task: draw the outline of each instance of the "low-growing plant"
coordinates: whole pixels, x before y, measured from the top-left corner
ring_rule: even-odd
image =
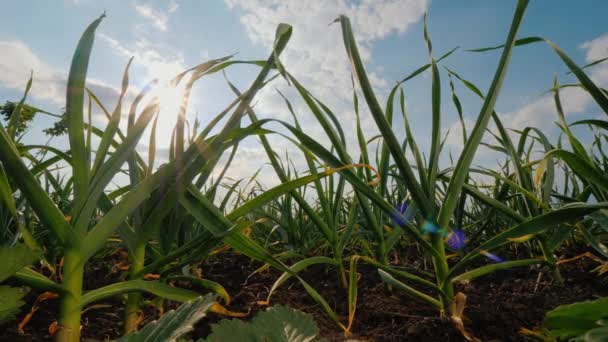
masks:
[[[117,103],[111,111],[86,85],[86,76],[96,30],[104,16],[91,23],[78,42],[68,78],[65,115],[55,115],[25,103],[33,81],[31,77],[20,102],[8,102],[1,108],[5,123],[0,126],[0,220],[4,244],[0,258],[16,261],[0,269],[0,282],[12,277],[13,283],[1,286],[0,312],[0,322],[13,318],[22,303],[27,286],[59,296],[57,341],[79,341],[81,313],[89,304],[115,296],[125,298],[124,340],[174,340],[184,336],[208,311],[240,316],[224,307],[232,299],[222,284],[205,279],[197,269],[210,257],[230,248],[264,264],[258,271],[272,267],[282,272],[261,304],[267,304],[278,288],[293,278],[347,335],[352,331],[357,308],[359,279],[370,275],[356,272],[360,261],[376,269],[388,292],[402,292],[436,309],[441,316],[449,317],[467,340],[477,340],[464,326],[465,293],[456,293],[455,284],[514,267],[547,266],[557,283],[562,281],[559,265],[585,256],[599,262],[598,274],[608,272],[608,263],[590,252],[565,260],[557,255],[565,242],[589,244],[598,255],[608,258],[606,240],[608,229],[608,159],[603,150],[608,122],[600,119],[566,122],[559,91],[565,87],[582,87],[608,115],[608,93],[591,81],[584,70],[607,59],[579,67],[555,44],[539,37],[517,38],[528,1],[518,0],[505,44],[471,51],[503,50],[491,84],[486,93],[446,65],[455,48],[436,58],[425,16],[423,33],[430,61],[400,80],[389,92],[385,107],[380,104],[366,72],[349,19],[345,15],[336,19],[353,72],[353,99],[357,146],[349,146],[341,113],[335,113],[292,75],[279,59],[293,32],[288,24],[279,24],[271,53],[266,60],[238,61],[229,56],[207,61],[185,71],[165,83],[155,80],[142,89],[127,109],[130,60],[125,69]],[[580,83],[561,85],[556,79],[552,89],[561,135],[555,144],[537,127],[508,130],[494,108],[516,46],[546,41]],[[225,321],[215,326],[207,340],[314,340],[319,333],[309,316],[285,307],[271,307],[248,323],[239,320]],[[237,63],[261,69],[249,87],[243,91],[227,80],[235,99],[202,128],[197,119],[190,129],[186,114],[192,90],[197,81],[227,69]],[[291,85],[329,141],[328,147],[305,131],[290,99],[279,92],[293,121],[259,118],[251,103],[258,92],[280,76]],[[225,178],[243,138],[257,136],[280,183],[270,189],[256,181],[257,173],[248,181]],[[415,139],[406,104],[407,82],[425,73],[430,73],[431,143],[426,154]],[[442,82],[443,75],[448,76],[452,102],[462,128],[463,148],[459,155],[449,155],[450,165],[443,167]],[[325,297],[299,273],[314,265],[331,268],[342,288],[348,316],[345,323]],[[85,266],[117,251],[127,251],[121,280],[83,292]],[[68,131],[69,151],[50,145],[26,145],[21,140],[38,113],[49,114],[59,119],[48,132],[52,136]],[[156,152],[158,115],[177,115],[167,162],[157,166]],[[156,303],[168,300],[186,303],[138,331],[143,316],[144,292],[153,296]],[[462,86],[483,100],[473,128],[467,127],[457,89]],[[271,145],[268,135],[279,135],[300,149],[307,169],[298,171],[289,158]],[[182,85],[184,94],[177,113],[159,113],[163,92]],[[494,170],[472,165],[480,146],[499,152],[505,158]],[[560,308],[547,314],[547,327],[560,328],[562,318],[584,307],[592,314],[601,305],[586,303],[576,309]],[[359,101],[361,94],[380,134],[366,138]],[[590,149],[574,134],[571,127],[585,125],[594,133]],[[135,148],[147,129],[151,130],[147,159]],[[100,109],[108,121],[104,128],[93,125],[93,108]],[[400,140],[394,126],[400,111],[406,136]],[[399,262],[399,255],[412,254],[421,267]],[[114,189],[109,185],[123,171],[129,179]],[[582,330],[557,335],[575,337],[586,334]],[[605,327],[588,325],[590,318],[583,322],[597,334]],[[282,130],[270,131],[268,124],[278,124]],[[202,297],[200,292],[213,292],[222,302],[209,295]],[[39,260],[40,272],[29,266]],[[562,147],[564,137],[572,150]],[[432,270],[425,266],[430,257]]]
[[[514,46],[526,43],[525,39],[518,40],[516,36],[528,3],[523,0],[518,2],[506,42],[491,85],[483,100],[483,104],[474,127],[466,139],[463,150],[454,167],[443,170],[439,169],[439,157],[442,145],[440,104],[441,100],[440,74],[437,62],[448,56],[453,50],[434,60],[431,40],[425,25],[425,37],[431,62],[417,70],[394,87],[389,96],[386,108],[382,109],[367,77],[348,18],[343,16],[336,20],[341,25],[345,47],[353,67],[353,72],[383,140],[382,151],[390,155],[394,163],[393,174],[379,162],[379,177],[393,177],[397,186],[407,190],[410,198],[408,205],[389,202],[385,192],[369,186],[362,176],[347,168],[339,173],[354,189],[361,214],[376,234],[377,253],[371,256],[355,256],[350,260],[353,266],[359,261],[367,262],[379,268],[380,275],[385,282],[434,307],[444,315],[451,317],[466,337],[461,316],[466,296],[453,293],[455,282],[470,280],[500,270],[537,264],[548,264],[559,278],[553,252],[563,240],[562,224],[568,229],[577,224],[587,215],[608,206],[607,202],[587,203],[579,201],[554,208],[547,207],[552,189],[552,177],[547,167],[555,157],[564,156],[563,152],[555,151],[541,134],[538,138],[544,143],[547,156],[544,160],[545,183],[532,183],[531,168],[521,164],[522,149],[526,142],[520,144],[519,151],[515,150],[507,132],[503,129],[494,109]],[[492,117],[498,126],[505,152],[515,164],[516,178],[500,176],[500,181],[510,180],[508,186],[525,195],[515,203],[515,210],[484,194],[468,182],[475,169],[471,168],[473,159]],[[403,90],[400,91],[400,103],[406,124],[406,140],[400,144],[392,128],[393,100],[402,83],[430,69],[432,84],[432,132],[431,148],[426,163],[413,138],[405,115]],[[289,78],[327,134],[332,144],[333,153],[296,126],[281,122],[304,147],[329,166],[336,167],[352,163],[339,136],[341,130],[337,121],[329,121],[334,115],[318,100],[313,97],[287,72]],[[461,226],[463,212],[467,194],[516,222],[512,227],[502,229],[471,246]],[[394,248],[394,242],[404,232],[424,253],[432,256],[435,280],[431,280],[389,265],[387,261],[388,247]],[[538,236],[543,256],[526,259],[506,261],[490,251],[506,245],[525,241],[533,236]],[[581,81],[584,89],[593,94],[597,88],[556,46],[552,45],[566,64]],[[349,289],[349,327],[352,323],[356,301],[356,288]],[[493,264],[467,269],[479,257],[487,257]],[[399,278],[420,285],[432,291],[430,295],[403,282]],[[395,229],[387,236],[382,226],[390,220]],[[448,253],[456,253],[460,260],[448,265]],[[414,168],[406,156],[406,146],[410,149],[415,160]],[[365,148],[361,147],[362,160],[368,160]],[[605,101],[604,93],[594,97],[597,101]],[[301,261],[300,270],[313,261]],[[538,194],[527,195],[539,188]],[[381,212],[380,219],[372,213]],[[558,234],[558,240],[548,245]],[[382,155],[381,161],[388,157]]]
[[[548,342],[566,340],[570,341],[593,342],[605,341],[608,340],[608,312],[606,309],[608,306],[608,298],[605,297],[594,300],[574,303],[573,304],[561,305],[546,313],[542,327],[533,331],[526,328],[521,329],[520,333],[524,336],[537,340]]]
[[[212,325],[212,330],[209,336],[201,341],[215,342],[231,340],[246,341],[290,342],[303,341],[318,341],[319,330],[315,322],[311,316],[298,310],[283,306],[277,305],[268,308],[264,311],[258,313],[250,322],[246,322],[235,319],[229,320],[225,319],[216,324]]]

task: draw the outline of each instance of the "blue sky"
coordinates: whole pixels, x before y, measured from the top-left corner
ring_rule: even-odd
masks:
[[[462,47],[443,63],[485,90],[491,81],[501,51],[478,54],[463,49],[501,44],[505,39],[516,1],[458,1],[390,0],[330,1],[217,0],[121,1],[58,0],[54,1],[6,1],[0,16],[0,102],[20,98],[30,70],[34,71],[34,86],[28,102],[57,113],[64,105],[65,80],[74,48],[83,29],[105,10],[107,16],[98,30],[89,71],[89,85],[112,109],[125,65],[131,55],[136,57],[130,74],[133,91],[155,77],[165,78],[208,59],[237,53],[236,59],[265,59],[270,51],[275,27],[280,21],[294,25],[293,37],[283,57],[284,64],[309,90],[333,109],[349,133],[354,129],[354,114],[351,101],[350,67],[342,45],[339,25],[327,25],[340,14],[349,15],[371,78],[383,103],[393,83],[429,61],[422,33],[422,17],[426,11],[435,57],[456,46]],[[556,74],[562,83],[572,82],[564,65],[545,44],[517,48],[496,107],[508,127],[519,128],[530,125],[541,128],[557,140],[556,116],[551,96],[539,96],[549,88]],[[579,1],[531,1],[519,36],[542,36],[556,42],[579,64],[608,56],[608,30],[604,14],[608,12],[608,2],[600,0]],[[280,79],[256,98],[258,116],[289,119],[286,109],[275,88],[285,92],[294,102],[297,114],[307,132],[323,141],[322,132],[292,89]],[[190,120],[197,116],[204,124],[232,100],[232,94],[220,74],[200,81],[194,90],[188,113]],[[422,148],[427,149],[430,130],[430,79],[426,74],[404,85],[411,124]],[[255,138],[249,138],[241,147],[230,173],[234,178],[252,175],[266,160]],[[562,96],[569,120],[598,116],[600,111],[582,91],[570,88]],[[445,149],[457,153],[460,147],[459,130],[444,72],[442,107],[444,133],[451,130]],[[457,87],[469,126],[473,125],[481,103],[462,87]],[[243,90],[258,72],[252,67],[237,67],[227,70],[228,77]],[[159,144],[166,149],[175,112],[166,107],[160,118]],[[590,76],[602,86],[608,86],[608,63],[589,69]],[[300,166],[299,152],[283,139],[273,138],[278,151],[288,151]],[[373,121],[362,105],[366,135],[371,138],[375,132]],[[488,151],[481,150],[477,158],[477,163],[490,163],[497,158]],[[46,139],[37,133],[25,137],[29,141],[42,142]],[[50,126],[49,118],[40,118],[35,128]],[[352,152],[357,150],[353,135],[349,140]],[[141,143],[141,150],[145,155],[146,139]],[[104,123],[98,115],[95,122]],[[402,127],[398,119],[394,126]],[[268,182],[273,182],[269,171]],[[56,144],[65,144],[60,138]]]

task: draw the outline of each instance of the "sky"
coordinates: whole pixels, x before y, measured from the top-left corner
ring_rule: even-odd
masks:
[[[65,104],[65,85],[72,56],[79,37],[88,24],[105,12],[107,16],[98,28],[89,69],[87,85],[108,108],[114,108],[126,64],[131,56],[129,99],[153,78],[167,79],[190,67],[210,59],[236,54],[233,58],[240,60],[265,60],[271,51],[276,27],[281,21],[293,25],[293,36],[281,58],[286,68],[314,95],[333,110],[346,132],[349,151],[357,158],[358,147],[355,135],[355,116],[352,100],[351,67],[344,49],[339,25],[329,23],[342,14],[349,16],[367,70],[377,95],[384,107],[390,88],[399,80],[430,60],[423,38],[423,17],[426,12],[435,58],[455,47],[460,48],[441,64],[459,73],[485,92],[489,86],[501,52],[472,53],[465,50],[504,43],[512,17],[516,1],[383,0],[333,1],[291,0],[189,0],[145,1],[74,0],[36,1],[4,1],[0,20],[0,101],[17,101],[22,95],[29,74],[33,71],[33,85],[27,103],[60,114]],[[546,44],[536,44],[516,48],[496,107],[506,127],[517,129],[531,126],[541,128],[555,144],[559,134],[553,97],[542,93],[551,88],[554,76],[562,83],[574,82],[565,65]],[[608,56],[608,29],[604,14],[608,12],[608,2],[601,0],[573,1],[561,0],[548,1],[532,0],[529,6],[518,36],[541,36],[555,42],[580,65]],[[259,118],[292,120],[278,89],[293,102],[295,112],[305,131],[323,143],[329,141],[291,85],[279,78],[255,97],[254,108]],[[408,117],[418,143],[423,151],[429,151],[431,126],[430,74],[426,73],[404,84]],[[191,123],[196,117],[204,125],[235,98],[221,74],[200,79],[194,88],[187,112]],[[276,178],[256,137],[250,137],[243,142],[227,175],[235,179],[250,176],[263,166],[259,179],[266,185],[276,184]],[[442,134],[448,134],[442,164],[447,167],[449,151],[456,157],[463,145],[456,110],[452,104],[447,74],[442,70]],[[562,91],[562,100],[568,121],[604,116],[587,94],[575,87]],[[169,94],[160,114],[157,141],[159,158],[166,158],[172,129],[177,112],[174,101]],[[462,102],[467,129],[472,129],[482,103],[458,83],[456,90]],[[246,90],[260,69],[253,66],[236,66],[228,69],[225,74],[241,91]],[[305,165],[300,152],[285,139],[275,136],[270,139],[278,154],[288,153],[296,166],[303,170]],[[48,140],[39,130],[52,125],[52,118],[40,116],[24,142],[43,143]],[[588,74],[601,86],[608,87],[608,62],[588,69]],[[360,97],[362,123],[367,139],[378,132],[364,102]],[[490,166],[502,158],[486,148],[480,148],[474,163]],[[403,137],[403,123],[397,114],[394,125],[398,136]],[[106,125],[99,109],[94,109],[95,125]],[[144,136],[138,149],[144,157],[147,153],[148,137]],[[51,143],[67,149],[67,139],[61,137]],[[581,128],[580,135],[590,134]]]

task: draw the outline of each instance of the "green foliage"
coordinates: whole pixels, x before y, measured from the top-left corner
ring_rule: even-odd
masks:
[[[216,324],[212,324],[212,331],[208,338],[204,340],[208,342],[231,341],[256,342],[295,342],[318,341],[317,335],[319,331],[316,324],[311,316],[293,308],[278,305],[268,308],[266,311],[260,312],[249,322],[245,322],[237,319],[227,320],[225,319]]]
[[[68,126],[67,115],[64,113],[65,114],[61,115],[60,119],[54,122],[52,127],[49,127],[42,130],[46,135],[51,136],[59,136],[67,134],[68,130]]]
[[[24,288],[17,288],[6,286],[0,286],[0,324],[1,324],[14,319],[16,314],[18,313],[21,306],[26,303],[21,299],[29,292]]]
[[[18,245],[14,247],[0,247],[0,269],[0,282],[2,282],[23,268],[32,264],[39,259],[42,253],[41,251],[34,251],[24,245]]]
[[[588,342],[595,341],[608,341],[608,297],[604,297],[596,300],[583,302],[560,306],[546,313],[544,324],[550,331],[551,336],[562,338],[574,338],[578,341],[584,341]]]
[[[9,122],[13,117],[19,116],[20,118],[19,122],[15,129],[15,134],[20,135],[27,130],[29,125],[33,120],[38,111],[34,108],[29,106],[23,106],[19,107],[19,104],[11,101],[6,101],[5,104],[0,106],[0,115],[3,117],[4,121]]]
[[[24,245],[18,245],[14,247],[0,247],[0,277],[0,283],[4,281],[25,267],[37,261],[41,254],[41,251],[33,251],[28,247]],[[22,299],[30,290],[24,287],[18,287],[0,286],[0,324],[9,321],[15,318],[15,314],[19,312],[19,308],[25,303]]]
[[[348,146],[342,113],[335,113],[293,76],[279,59],[291,37],[293,28],[285,23],[278,26],[273,47],[265,60],[239,61],[230,56],[208,60],[181,73],[162,85],[156,79],[143,88],[127,108],[130,60],[125,68],[117,103],[111,108],[84,86],[96,31],[104,16],[90,23],[77,45],[69,74],[66,113],[55,115],[25,103],[32,81],[30,77],[20,102],[7,102],[0,110],[5,123],[0,126],[0,218],[7,247],[0,249],[0,282],[10,277],[26,286],[60,294],[58,341],[78,341],[81,312],[86,306],[113,297],[125,297],[125,341],[174,340],[186,333],[216,302],[209,296],[199,298],[199,291],[216,293],[229,306],[230,296],[222,284],[201,278],[197,265],[228,247],[253,259],[282,272],[270,290],[267,300],[287,281],[297,281],[334,322],[347,333],[356,328],[357,285],[359,280],[358,261],[377,269],[384,284],[450,315],[456,282],[473,280],[498,271],[541,264],[548,266],[559,283],[558,254],[565,242],[589,245],[601,256],[608,257],[608,157],[605,151],[608,121],[597,119],[566,122],[557,78],[551,90],[562,135],[555,143],[539,129],[529,126],[511,132],[494,109],[512,55],[520,45],[546,42],[581,84],[571,85],[585,89],[605,112],[608,107],[607,95],[583,71],[604,59],[579,67],[557,45],[538,37],[516,39],[529,1],[518,0],[504,45],[475,51],[503,50],[491,83],[486,93],[445,65],[455,48],[435,59],[426,18],[423,29],[429,60],[393,86],[384,105],[379,102],[359,53],[355,32],[348,17],[338,17],[344,46],[353,68],[353,105],[356,118],[357,147]],[[307,341],[317,339],[318,330],[309,315],[277,305],[257,315],[250,323],[228,319],[215,326],[208,340],[279,341]],[[242,91],[228,81],[234,100],[203,127],[196,119],[191,129],[186,115],[191,92],[197,82],[239,63],[260,69],[250,86]],[[547,315],[547,324],[564,336],[585,336],[589,341],[606,331],[596,302],[558,308]],[[229,179],[225,177],[243,139],[258,137],[280,184],[267,189],[255,179],[262,169],[250,179]],[[430,75],[431,134],[429,152],[415,141],[406,106],[406,83],[428,71]],[[280,75],[289,82],[306,106],[302,113],[296,113],[291,99],[280,93],[292,121],[259,118],[252,107],[256,95]],[[161,109],[156,89],[184,86],[185,91],[170,142],[169,161],[159,166],[156,158],[157,123]],[[83,292],[84,268],[103,255],[113,254],[117,248],[127,252],[129,268],[119,281]],[[442,76],[446,76],[463,134],[463,151],[444,166],[442,127]],[[332,299],[348,301],[348,322],[341,322],[331,303],[298,274],[308,268],[332,267],[347,297]],[[38,113],[56,117],[55,125],[42,131],[51,136],[69,134],[69,151],[49,145],[26,145],[19,141]],[[136,333],[144,294],[187,303]],[[22,302],[24,288],[0,287],[0,320],[10,319]],[[467,129],[458,92],[462,86],[482,101],[474,126]],[[297,170],[291,157],[272,147],[268,135],[283,137],[299,149],[306,164],[305,170]],[[498,152],[505,158],[494,170],[471,167],[481,146]],[[424,261],[431,256],[433,269],[390,263],[391,257],[405,252]],[[330,143],[325,145],[302,128],[299,121],[305,114],[317,122]],[[366,138],[359,101],[361,94],[380,135]],[[592,132],[592,146],[573,133],[572,125],[584,126]],[[38,260],[61,273],[49,276],[27,266]],[[147,129],[151,130],[147,159],[136,148]],[[503,261],[489,251],[500,253],[515,249],[523,259]],[[93,110],[100,110],[108,120],[105,128],[92,125]],[[449,242],[455,232],[466,236],[458,247]],[[115,189],[111,185],[124,171],[129,178]],[[484,265],[475,262],[485,256],[499,263]],[[404,127],[396,128],[396,110],[400,111]],[[272,132],[269,124],[277,124],[282,129]],[[478,175],[490,180],[482,185]],[[572,149],[561,146],[564,138]],[[488,131],[492,120],[497,130]],[[126,130],[121,120],[127,114]],[[57,175],[58,167],[68,171]]]
[[[175,341],[180,337],[192,330],[194,324],[205,316],[212,306],[216,303],[212,295],[207,295],[182,304],[178,309],[168,312],[160,319],[149,323],[143,328],[139,332],[125,336],[117,341],[121,342],[156,342]]]

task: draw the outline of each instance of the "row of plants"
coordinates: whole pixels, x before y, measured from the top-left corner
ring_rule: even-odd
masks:
[[[451,320],[466,340],[478,340],[463,322],[467,293],[457,292],[454,285],[506,269],[542,265],[549,270],[555,283],[563,282],[559,267],[564,261],[557,252],[566,244],[591,246],[590,257],[599,262],[598,274],[607,272],[608,192],[608,159],[604,151],[608,121],[600,119],[566,122],[559,92],[565,87],[584,88],[603,112],[608,115],[608,92],[595,84],[584,71],[604,60],[580,67],[554,43],[539,37],[518,38],[528,0],[518,0],[504,45],[468,51],[475,54],[498,48],[502,53],[490,86],[485,93],[447,65],[456,48],[436,57],[425,18],[424,35],[430,61],[396,83],[383,107],[368,78],[349,19],[341,15],[337,20],[352,68],[358,146],[348,146],[341,122],[345,116],[334,112],[295,78],[279,60],[293,32],[289,24],[278,25],[272,51],[266,60],[242,61],[229,56],[208,61],[187,70],[166,83],[154,79],[128,104],[130,60],[123,74],[121,93],[114,107],[106,107],[85,84],[96,29],[104,16],[90,24],[77,44],[68,78],[65,113],[59,116],[26,104],[31,77],[21,100],[4,105],[5,120],[0,129],[0,182],[3,245],[0,254],[11,261],[0,266],[0,297],[12,300],[0,303],[0,322],[13,320],[29,287],[60,302],[55,335],[58,341],[79,341],[82,310],[115,296],[124,300],[124,340],[165,340],[178,338],[208,311],[235,316],[229,309],[231,297],[220,283],[202,278],[196,267],[210,256],[230,248],[281,272],[264,304],[268,304],[278,287],[294,278],[347,336],[355,329],[359,275],[356,267],[362,262],[377,270],[388,291],[408,296],[435,309],[439,315]],[[557,79],[551,87],[561,136],[556,141],[535,127],[507,130],[494,108],[511,59],[519,45],[546,44],[576,77],[577,83],[561,85]],[[241,90],[227,80],[235,99],[203,128],[196,121],[191,132],[186,117],[190,95],[195,83],[237,64],[245,64],[260,71],[247,89]],[[224,177],[243,139],[252,136],[258,138],[280,183],[270,189],[252,179],[230,180]],[[407,82],[425,73],[431,73],[431,143],[428,151],[415,141],[405,103]],[[289,98],[283,97],[291,122],[257,116],[251,104],[257,93],[278,78],[284,78],[306,105],[307,113],[296,113]],[[342,321],[325,298],[298,274],[314,264],[331,269],[344,290],[344,297],[336,300],[348,302],[348,321]],[[442,77],[448,79],[451,100],[460,120],[464,146],[459,155],[450,155],[450,167],[440,167],[445,138],[442,134]],[[120,280],[99,288],[83,290],[85,268],[101,256],[124,249],[129,256]],[[23,138],[36,115],[57,116],[57,123],[45,132],[52,135],[68,134],[68,150],[50,142],[44,145],[25,144]],[[168,162],[156,166],[156,132],[159,115],[177,115]],[[140,330],[142,308],[149,298],[188,303]],[[177,113],[161,113],[157,88],[184,86],[184,97]],[[274,150],[268,139],[272,134],[288,140],[299,149],[308,169],[296,170],[282,151]],[[473,127],[467,127],[457,91],[473,92],[482,102]],[[413,248],[423,260],[431,259],[432,269],[424,270],[391,262],[391,256]],[[481,146],[500,152],[505,160],[496,168],[475,167],[474,158]],[[305,321],[287,308],[272,308],[258,320],[272,326],[286,320]],[[255,318],[250,327],[243,322],[217,329],[217,336],[241,330],[244,335],[269,334]],[[328,139],[328,146],[308,134],[298,122],[301,116],[314,118]],[[586,330],[564,329],[541,336],[576,337],[602,325],[602,309]],[[376,125],[378,136],[367,137],[360,118],[360,95]],[[304,323],[294,334],[273,339],[297,340],[301,330],[311,340],[318,332]],[[92,112],[101,111],[108,118],[105,128],[93,125]],[[591,140],[575,136],[571,127],[582,125],[589,129]],[[150,131],[146,158],[136,149],[146,131]],[[119,173],[128,174],[128,182],[111,186]],[[394,124],[403,121],[405,137],[398,137]],[[270,130],[271,124],[283,129]]]

